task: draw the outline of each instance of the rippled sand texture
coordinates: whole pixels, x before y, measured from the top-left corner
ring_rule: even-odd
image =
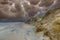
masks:
[[[13,22],[11,23],[0,23],[0,40],[42,40],[43,38],[43,32],[39,33],[41,34],[36,35],[34,31],[35,31],[35,26],[32,26],[24,23],[18,22],[14,22],[16,23]]]

